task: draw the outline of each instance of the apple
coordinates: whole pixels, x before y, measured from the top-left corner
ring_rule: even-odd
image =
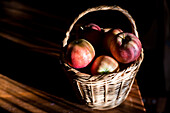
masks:
[[[137,60],[140,55],[142,47],[141,41],[139,40],[140,39],[133,34],[131,33],[121,33],[117,35],[111,40],[110,46],[110,50],[115,59],[120,62],[125,64],[128,63],[132,62],[136,60]]]
[[[124,31],[120,30],[122,29],[116,28],[118,29],[112,29],[105,33],[103,44],[104,47],[107,52],[110,52],[110,43],[112,39],[113,38],[118,34]]]
[[[85,27],[83,29],[82,34],[82,38],[86,39],[88,41],[92,44],[95,49],[96,50],[101,47],[100,44],[101,46],[103,35],[103,33],[100,27],[97,25],[93,23],[89,23],[91,24],[85,25]]]
[[[113,58],[109,56],[104,55],[100,55],[102,56],[97,57],[93,63],[91,67],[91,71],[92,75],[106,74],[111,73],[118,69],[119,65],[117,61]]]
[[[85,28],[89,28],[93,30],[100,31],[101,31],[101,29],[97,24],[91,23],[87,25],[85,25]]]
[[[68,47],[67,48],[66,54],[66,58],[68,62],[69,65],[74,68],[83,68],[87,66],[93,59],[95,55],[95,51],[92,45],[87,40],[83,39],[79,39],[75,40],[69,43]]]

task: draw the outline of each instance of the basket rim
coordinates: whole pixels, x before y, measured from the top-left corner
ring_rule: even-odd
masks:
[[[115,81],[116,82],[123,79],[125,79],[129,76],[120,76],[123,74],[130,71],[132,72],[137,70],[138,71],[142,62],[144,58],[144,54],[143,50],[144,52],[143,48],[142,48],[140,57],[128,67],[120,71],[109,74],[106,74],[95,76],[85,73],[81,72],[74,68],[70,66],[65,62],[63,62],[65,68],[68,68],[67,72],[68,71],[70,71],[75,73],[73,79],[76,81],[83,83],[89,84],[93,84],[103,82],[101,83],[106,82],[108,82],[114,79]],[[118,76],[116,75],[121,74]],[[94,77],[96,78],[93,78]]]

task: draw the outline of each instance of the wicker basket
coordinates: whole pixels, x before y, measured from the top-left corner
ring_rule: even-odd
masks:
[[[134,62],[124,69],[116,73],[106,74],[98,76],[92,76],[88,74],[84,73],[81,72],[71,67],[65,62],[64,57],[65,57],[63,52],[63,57],[62,57],[64,68],[73,85],[76,90],[76,92],[80,94],[81,95],[81,99],[90,107],[101,110],[110,109],[115,107],[119,105],[126,99],[128,95],[135,78],[136,75],[143,60],[144,54],[143,55],[143,50],[142,48],[141,54],[137,61]],[[90,12],[105,10],[114,10],[119,11],[125,15],[127,17],[131,24],[132,28],[132,32],[138,37],[139,37],[136,28],[135,22],[131,16],[127,11],[123,9],[118,6],[97,6],[99,7],[90,8],[80,14],[79,15],[74,21],[71,25],[69,29],[66,33],[66,37],[63,41],[63,48],[65,48],[70,37],[70,33],[78,20],[85,15]]]

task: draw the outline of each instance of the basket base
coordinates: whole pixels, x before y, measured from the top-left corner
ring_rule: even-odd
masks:
[[[135,76],[134,76],[127,81],[131,80],[130,81],[128,85],[129,87],[124,88],[126,89],[122,89],[122,92],[124,92],[121,96],[117,96],[117,98],[116,98],[111,101],[107,101],[102,103],[98,102],[99,103],[95,102],[97,103],[92,103],[90,102],[86,104],[93,109],[101,110],[105,110],[112,109],[118,106],[125,101],[128,96],[131,89],[132,85],[134,82]]]

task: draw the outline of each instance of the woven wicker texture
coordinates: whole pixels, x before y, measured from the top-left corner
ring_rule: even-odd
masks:
[[[143,60],[144,54],[143,55],[143,50],[142,48],[141,54],[137,61],[134,62],[124,69],[116,73],[107,74],[96,76],[92,76],[88,74],[84,73],[81,72],[71,67],[64,61],[63,62],[65,69],[68,74],[68,76],[73,84],[74,88],[76,88],[81,97],[85,102],[87,105],[95,109],[98,109],[103,110],[113,108],[119,105],[126,99],[128,95],[137,73]],[[125,15],[130,22],[131,24],[132,29],[132,33],[133,33],[139,38],[135,22],[134,20],[128,12],[118,6],[97,6],[99,7],[90,8],[83,12],[74,20],[69,29],[66,33],[66,36],[63,41],[63,47],[66,47],[68,40],[70,37],[70,33],[72,30],[77,21],[88,13],[97,11],[106,10],[114,10],[119,11]],[[63,60],[64,58],[64,53],[63,55]]]

